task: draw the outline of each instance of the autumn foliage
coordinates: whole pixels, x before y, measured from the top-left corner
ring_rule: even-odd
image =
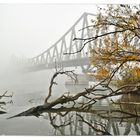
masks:
[[[97,31],[94,34],[93,41],[95,42],[95,46],[93,46],[90,50],[90,61],[93,67],[96,67],[96,73],[93,75],[95,76],[97,80],[107,79],[111,79],[110,81],[114,79],[118,82],[118,86],[123,85],[130,83],[136,83],[140,81],[140,8],[139,6],[127,5],[108,5],[107,8],[101,8],[99,9],[99,13],[97,17],[93,22],[93,29]]]

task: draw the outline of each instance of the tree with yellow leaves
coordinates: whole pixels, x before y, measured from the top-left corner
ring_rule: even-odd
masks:
[[[96,19],[91,26],[97,34],[91,38],[86,38],[87,43],[96,41],[96,46],[90,49],[90,62],[93,67],[96,67],[97,71],[94,75],[97,80],[103,82],[105,86],[113,91],[111,94],[112,95],[114,91],[110,87],[113,83],[119,92],[120,88],[123,93],[124,93],[119,101],[119,106],[121,103],[124,105],[124,109],[128,108],[132,108],[130,112],[136,112],[139,107],[140,99],[139,92],[140,94],[140,5],[124,5],[107,5],[107,8],[104,9],[100,8]],[[133,104],[129,105],[130,102],[133,102]]]
[[[123,83],[123,85],[130,83],[134,83],[138,82],[139,77],[140,61],[140,6],[138,5],[124,5],[120,4],[122,5],[109,5],[108,4],[106,8],[99,8],[99,12],[96,19],[92,21],[93,25],[86,27],[89,28],[89,27],[94,29],[92,30],[97,32],[96,33],[93,37],[89,38],[83,38],[84,41],[87,41],[87,43],[92,42],[94,43],[96,40],[96,46],[92,47],[90,50],[90,62],[93,67],[96,67],[97,70],[95,74],[95,79],[100,80],[106,79],[109,85],[111,81],[115,79],[117,83]],[[127,82],[125,81],[127,78]]]

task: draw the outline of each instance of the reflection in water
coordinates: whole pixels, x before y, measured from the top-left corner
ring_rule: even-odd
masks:
[[[59,108],[56,113],[52,111],[53,112],[46,113],[42,115],[46,116],[49,115],[49,120],[55,131],[54,135],[130,135],[134,134],[139,135],[140,133],[140,128],[139,115],[140,105],[139,107],[140,98],[138,95],[126,94],[127,95],[122,95],[118,102],[114,103],[110,103],[108,99],[106,100],[106,104],[104,104],[104,101],[100,101],[100,103],[96,104],[99,106],[96,106],[87,110],[81,110],[78,108],[70,107],[72,108],[67,109],[63,107]],[[112,108],[111,104],[115,104],[116,105]],[[107,110],[106,106],[108,106]]]
[[[36,108],[30,108],[30,109],[15,116],[13,117],[30,116],[34,116],[39,117],[39,120],[42,120],[42,116],[44,120],[49,121],[53,129],[53,135],[130,135],[134,134],[139,135],[140,128],[139,115],[137,110],[134,114],[130,109],[126,109],[127,105],[126,102],[128,102],[127,98],[123,95],[118,102],[111,102],[108,100],[100,100],[100,103],[95,104],[89,107],[85,107],[80,103],[84,102],[85,103],[90,101],[86,98],[81,98],[78,102],[78,104],[73,104],[73,102],[68,102],[59,106],[52,107],[47,109],[43,106],[39,106]],[[61,99],[62,102],[64,100],[71,96],[69,95]],[[133,97],[133,102],[134,102],[135,97]],[[96,94],[99,95],[99,93]],[[77,105],[79,104],[80,106]],[[36,110],[39,109],[38,111]]]
[[[101,103],[105,101],[100,101],[100,104],[97,104],[96,106],[89,109],[85,109],[77,107],[71,106],[69,102],[69,105],[62,106],[58,108],[53,108],[49,110],[44,111],[41,115],[44,119],[49,120],[52,127],[53,127],[54,135],[130,135],[134,134],[139,135],[140,133],[140,125],[139,118],[138,114],[133,114],[130,109],[126,109],[127,105],[123,103],[129,102],[128,101],[126,97],[131,96],[127,94],[125,98],[123,94],[119,101],[119,105],[117,102],[115,108],[110,105],[112,103],[107,100],[108,105]],[[134,101],[136,100],[134,100],[136,96],[134,94],[134,97],[130,98],[133,100],[129,100],[130,102]],[[69,108],[66,107],[70,106],[69,107]]]
[[[54,135],[126,135],[133,134],[135,131],[138,136],[140,133],[140,124],[138,121],[136,125],[134,122],[127,122],[125,121],[120,123],[120,120],[112,118],[109,118],[105,119],[100,117],[96,114],[90,113],[80,113],[74,112],[64,113],[60,115],[59,113],[49,113],[51,112],[43,114],[44,118],[47,118],[44,116],[49,116],[49,118],[50,122],[53,127],[54,131]]]
[[[120,98],[119,102],[122,108],[122,110],[127,110],[128,112],[135,113],[140,113],[140,98],[139,94],[125,94],[127,95],[122,95],[121,100]]]
[[[10,119],[11,120],[5,120],[3,126],[4,130],[1,130],[1,134],[5,134],[5,132],[12,134],[18,134],[22,135],[23,134],[28,135],[26,134],[39,135],[140,135],[139,109],[138,102],[139,102],[138,97],[134,95],[135,96],[129,95],[123,95],[119,101],[114,103],[109,100],[101,100],[96,103],[90,108],[86,107],[80,108],[77,104],[73,107],[73,101],[67,104],[63,104],[48,110],[43,111],[39,113],[38,118],[34,117],[28,117],[34,114],[27,115],[25,114],[26,117]],[[47,94],[37,89],[36,91],[32,91],[27,94],[19,95],[24,101],[18,99],[18,102],[22,101],[22,108],[18,107],[17,102],[10,108],[12,113],[7,115],[4,119],[25,109],[26,106],[28,110],[28,108],[44,103],[44,98]],[[53,95],[60,93],[66,92],[71,94],[67,96],[75,95],[73,94],[81,91],[89,85],[67,85],[63,92],[62,87],[64,88],[64,85],[58,86],[59,90],[53,90]],[[9,123],[13,124],[17,123],[19,127],[9,129]],[[81,98],[77,102],[87,102],[91,99]],[[136,107],[138,111],[134,111],[135,105],[131,103],[137,101]],[[23,128],[26,129],[21,129],[24,124],[28,126]],[[101,92],[97,91],[98,96]],[[29,121],[31,125],[29,127],[28,125]],[[44,128],[40,131],[41,126]],[[107,94],[103,90],[102,93]],[[52,132],[48,132],[48,130],[52,130]],[[25,88],[27,93],[28,88]],[[21,89],[22,93],[25,90]],[[43,98],[39,100],[40,96]],[[37,87],[33,86],[29,85],[31,87]],[[128,107],[129,104],[132,107]],[[11,133],[11,129],[14,131]],[[30,132],[31,133],[27,133],[27,131]],[[28,101],[28,107],[27,103]],[[38,127],[38,129],[35,128]],[[46,121],[46,126],[45,124]]]

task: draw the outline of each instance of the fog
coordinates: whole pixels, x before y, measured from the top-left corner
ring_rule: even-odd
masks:
[[[95,13],[96,9],[96,5],[70,4],[68,5],[66,4],[15,4],[1,4],[0,7],[0,39],[1,37],[0,46],[0,65],[3,66],[8,63],[11,58],[12,54],[13,55],[20,57],[25,57],[29,58],[37,55],[42,52],[48,48],[58,40],[74,23],[82,14],[84,12],[88,12]]]
[[[14,74],[12,68],[14,66],[11,60],[13,55],[19,58],[31,58],[41,53],[47,49],[52,45],[69,29],[84,12],[96,13],[97,9],[97,5],[87,4],[32,4],[28,4],[22,3],[24,4],[0,4],[0,86],[1,89],[11,88],[14,80],[15,83],[21,82],[30,82],[31,83],[36,80],[35,77],[36,77],[38,81],[43,77],[40,71],[32,74],[26,74],[22,75],[22,78],[16,79],[19,77],[15,70]],[[33,79],[33,81],[30,80]]]
[[[24,82],[29,84],[36,83],[31,86],[37,86],[43,88],[41,85],[44,81],[44,86],[46,86],[46,79],[48,79],[48,83],[51,75],[47,76],[50,71],[46,70],[42,72],[37,72],[22,74],[18,73],[12,69],[14,65],[12,61],[12,57],[13,55],[19,58],[31,58],[41,53],[47,49],[57,41],[76,21],[84,12],[96,13],[97,9],[97,5],[87,4],[31,4],[11,4],[0,4],[0,90],[8,90],[6,89],[12,90],[16,89],[16,87],[20,85],[24,89]],[[51,70],[53,75],[54,70]]]

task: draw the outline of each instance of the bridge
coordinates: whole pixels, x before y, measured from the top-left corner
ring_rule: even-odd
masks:
[[[93,35],[92,31],[93,32],[90,28],[85,28],[90,25],[91,25],[91,21],[94,17],[95,19],[95,15],[90,13],[83,13],[82,15],[67,32],[57,41],[49,48],[45,51],[40,54],[39,55],[32,58],[19,60],[18,63],[19,66],[28,71],[37,71],[47,69],[59,68],[72,67],[76,67],[80,66],[82,69],[82,70],[86,69],[90,66],[89,61],[89,55],[88,57],[89,48],[93,47],[94,45],[90,43],[87,44],[82,51],[78,52],[84,44],[84,41],[82,40],[76,40],[74,41],[73,39],[78,37],[79,38],[83,38],[92,37]]]

